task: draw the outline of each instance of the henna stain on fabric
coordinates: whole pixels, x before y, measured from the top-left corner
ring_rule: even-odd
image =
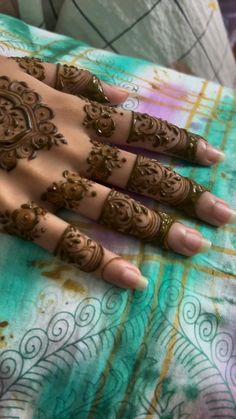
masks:
[[[102,85],[100,81],[97,77],[86,70],[80,69],[74,66],[70,66],[65,64],[57,64],[55,88],[56,89],[63,92],[68,93],[79,96],[84,96],[101,103],[111,103],[107,97],[104,92]]]
[[[9,323],[7,322],[9,321],[1,321],[0,324],[0,328],[4,328],[7,327]]]
[[[5,335],[2,335],[3,331],[3,329],[9,325],[8,321],[4,320],[6,321],[1,321],[0,324],[0,349],[5,348],[7,347],[7,343],[5,339],[6,339]]]
[[[58,266],[49,271],[42,271],[42,273],[41,274],[46,277],[54,280],[58,280],[63,279],[63,273],[71,270],[69,266],[63,265],[62,266],[58,265]]]
[[[81,293],[83,294],[85,293],[85,289],[77,282],[69,278],[62,284],[63,288],[69,291],[77,293]]]
[[[41,275],[52,280],[58,281],[63,288],[69,291],[72,291],[81,293],[85,293],[85,290],[77,281],[70,278],[65,278],[65,274],[67,276],[68,273],[72,274],[76,273],[75,272],[74,268],[73,268],[67,264],[61,264],[53,267],[51,262],[41,261],[32,261],[32,265],[39,268],[44,268],[48,267],[53,269],[49,270],[41,271]],[[43,300],[46,296],[45,294],[40,294],[39,299]],[[60,282],[63,281],[65,282]]]
[[[0,168],[9,171],[15,168],[17,164],[17,160],[25,158],[29,160],[36,158],[38,151],[45,148],[49,150],[54,146],[58,146],[61,144],[68,144],[62,134],[58,133],[57,128],[51,121],[54,116],[52,109],[42,103],[41,97],[35,92],[24,82],[20,82],[15,80],[12,81],[7,77],[3,75],[0,79]]]

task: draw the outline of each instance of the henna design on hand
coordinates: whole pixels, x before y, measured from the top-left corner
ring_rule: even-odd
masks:
[[[53,111],[47,106],[41,103],[41,97],[35,92],[29,88],[25,82],[13,81],[3,75],[0,79],[0,168],[8,171],[16,167],[18,159],[26,158],[33,159],[37,156],[37,151],[44,148],[50,149],[53,145],[68,144],[63,135],[57,132],[57,127],[50,121],[54,116]]]
[[[175,221],[175,219],[168,215],[160,211],[157,212],[149,209],[139,202],[124,194],[112,189],[110,193],[109,193],[105,202],[100,216],[98,222],[123,233],[127,233],[135,236],[147,242],[152,242],[167,248],[167,242],[166,240],[168,232],[171,226]]]
[[[147,158],[143,156],[137,156],[136,160],[127,185],[128,190],[143,194],[147,194],[165,204],[169,204],[184,211],[189,215],[194,216],[196,215],[194,207],[203,192],[207,191],[207,189],[186,177],[181,176],[171,169],[160,164],[156,160]]]
[[[154,117],[147,114],[132,112],[132,121],[129,136],[126,143],[136,143],[141,142],[145,143],[147,142],[151,144],[153,148],[172,154],[176,155],[182,158],[194,162],[196,153],[198,141],[201,137],[198,135],[187,131],[186,129],[180,128],[160,118]]]
[[[108,103],[110,102],[103,90],[102,84],[98,78],[87,70],[79,69],[76,67],[67,65],[57,64],[57,68],[56,81],[55,88],[63,92],[68,93],[79,96],[84,96],[101,103]]]
[[[93,146],[86,161],[89,165],[89,168],[86,170],[91,178],[102,181],[106,181],[112,173],[113,169],[122,168],[123,164],[127,161],[126,158],[119,158],[120,151],[117,147],[106,144],[104,144],[94,140],[90,140]]]
[[[54,252],[60,259],[69,263],[85,272],[90,272],[94,271],[99,268],[102,263],[104,252],[104,250],[102,246],[86,236],[79,231],[77,227],[70,225],[65,229],[58,243]]]
[[[8,57],[11,59],[15,60],[22,69],[28,74],[37,79],[41,81],[45,79],[45,69],[42,63],[42,60],[38,58],[34,57],[30,57],[24,56],[26,57]]]
[[[92,101],[86,100],[86,103],[83,108],[86,114],[83,124],[86,128],[93,128],[98,136],[107,137],[111,137],[115,130],[115,123],[113,119],[112,120],[112,115],[118,114],[118,110],[114,108],[107,106],[102,105]],[[120,115],[123,115],[123,112],[119,112]]]
[[[47,189],[47,191],[42,194],[41,199],[45,201],[45,200],[55,205],[58,209],[62,207],[72,209],[77,209],[81,200],[86,196],[94,197],[97,195],[95,190],[90,191],[94,186],[93,182],[87,179],[83,178],[78,174],[70,172],[67,170],[63,172],[63,177],[67,180],[58,182],[59,183],[53,182]]]
[[[40,223],[40,219],[46,215],[47,211],[39,207],[32,201],[26,204],[22,204],[20,208],[13,210],[15,211],[5,210],[5,212],[0,212],[0,224],[3,231],[11,235],[16,235],[27,240],[33,241],[37,238],[41,237],[42,233],[46,231],[44,228],[35,228]]]

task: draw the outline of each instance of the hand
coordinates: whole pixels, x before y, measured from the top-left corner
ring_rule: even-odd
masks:
[[[116,103],[122,98],[113,88],[99,82],[92,82],[94,88],[90,88],[92,76],[78,72],[72,84],[64,72],[76,71],[67,67],[26,60],[17,61],[0,57],[0,159],[1,181],[0,206],[0,225],[3,232],[14,234],[37,243],[83,271],[92,272],[107,281],[122,287],[144,289],[148,283],[142,276],[139,269],[86,236],[75,227],[55,215],[56,211],[63,207],[124,233],[134,235],[140,239],[172,250],[187,256],[209,249],[210,243],[199,232],[184,225],[163,212],[151,210],[123,193],[110,189],[109,185],[156,199],[159,202],[176,207],[213,225],[219,226],[236,220],[236,214],[226,203],[192,180],[181,176],[154,160],[125,151],[107,143],[139,147],[176,156],[205,165],[217,163],[223,158],[223,154],[200,137],[157,118],[93,102],[78,96],[82,94],[102,101]],[[88,80],[80,84],[81,74]],[[49,86],[55,86],[63,92]]]

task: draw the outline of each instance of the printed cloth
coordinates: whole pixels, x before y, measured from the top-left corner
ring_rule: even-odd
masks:
[[[195,220],[183,219],[189,226],[194,226],[214,243],[210,253],[187,258],[156,248],[124,235],[110,231],[64,209],[59,215],[78,226],[85,232],[139,267],[149,280],[149,286],[144,292],[120,289],[97,279],[91,274],[85,274],[61,262],[35,244],[1,233],[0,241],[0,418],[66,419],[161,418],[169,419],[236,418],[236,226],[229,225],[218,229]],[[193,177],[236,207],[235,178],[236,97],[233,90],[144,61],[93,48],[77,40],[29,26],[13,18],[0,15],[0,45],[2,54],[37,56],[52,62],[60,61],[87,68],[103,79],[129,89],[130,96],[123,106],[127,109],[150,113],[159,116],[202,135],[226,153],[226,161],[211,168],[190,165],[175,159],[164,158],[158,155],[158,159],[177,169],[181,174]],[[155,208],[157,204],[150,200],[142,200]]]
[[[220,5],[223,16],[224,22],[228,32],[229,38],[233,51],[235,57],[236,59],[236,4],[234,0],[220,0]]]
[[[174,68],[185,73],[197,75],[230,87],[234,87],[236,82],[236,66],[217,0],[95,0],[12,0],[6,1],[0,0],[0,12],[10,14],[20,18],[29,24],[74,37],[95,47],[118,53],[146,59],[164,66]],[[224,5],[230,0],[222,0]]]

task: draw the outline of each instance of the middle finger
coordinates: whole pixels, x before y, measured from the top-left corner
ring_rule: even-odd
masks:
[[[99,142],[95,140],[90,140],[87,145],[85,154],[78,156],[78,163],[74,165],[73,169],[78,171],[84,176],[92,179],[98,181],[122,188],[126,190],[138,193],[144,196],[153,198],[160,203],[174,207],[188,214],[188,215],[197,217],[213,225],[218,226],[227,223],[232,223],[236,221],[236,212],[232,210],[226,202],[211,193],[203,186],[199,184],[192,179],[182,176],[168,167],[162,165],[157,160],[138,155],[125,151],[113,146]]]

